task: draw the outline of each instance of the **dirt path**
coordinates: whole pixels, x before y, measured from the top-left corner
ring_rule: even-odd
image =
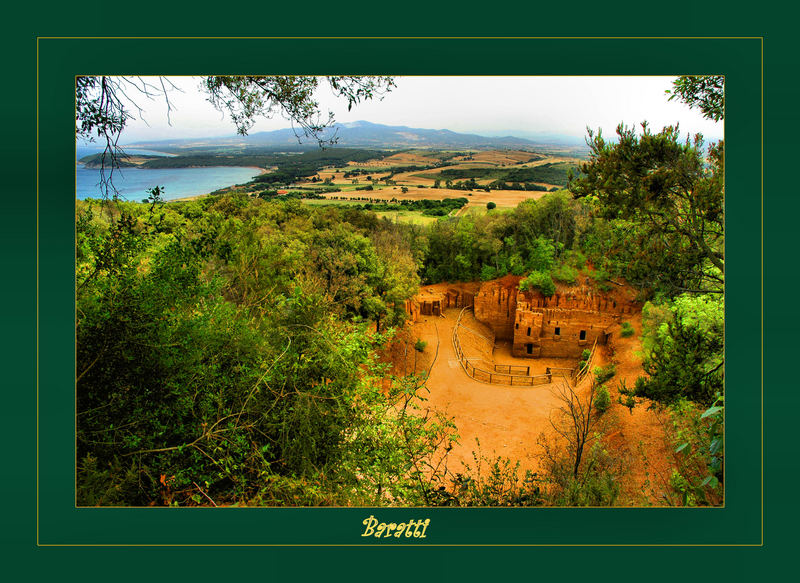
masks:
[[[616,402],[619,395],[618,385],[623,382],[630,388],[634,386],[637,377],[643,375],[641,355],[642,349],[640,338],[642,322],[641,313],[630,314],[627,320],[635,330],[634,336],[624,338],[619,333],[619,325],[612,329],[612,343],[603,350],[602,356],[604,361],[614,360],[616,364],[616,376],[608,383],[612,399],[612,405],[608,412],[610,429],[605,438],[605,444],[630,458],[630,472],[621,479],[622,494],[619,503],[639,506],[645,503],[664,504],[663,491],[668,488],[668,481],[674,465],[672,448],[668,446],[665,435],[666,414],[649,408],[651,401],[641,399],[632,411]]]
[[[463,470],[462,461],[473,465],[472,452],[477,450],[476,437],[480,440],[481,453],[489,457],[504,456],[520,461],[522,470],[537,470],[539,448],[536,443],[538,435],[549,428],[548,414],[558,401],[551,392],[552,384],[533,387],[508,387],[484,384],[474,380],[465,373],[458,361],[451,341],[452,331],[460,309],[446,310],[445,317],[423,316],[414,327],[416,336],[428,342],[428,352],[436,349],[436,334],[439,339],[439,353],[426,385],[429,392],[424,394],[427,399],[426,406],[441,411],[454,418],[460,437],[459,443],[451,453],[448,468],[457,473]]]
[[[548,420],[550,413],[561,404],[553,393],[554,384],[532,387],[513,387],[483,384],[469,377],[458,362],[451,340],[454,325],[460,309],[448,309],[444,317],[422,316],[411,328],[413,336],[429,343],[418,363],[418,372],[430,368],[425,406],[445,413],[455,421],[461,438],[450,454],[448,469],[455,473],[463,472],[463,461],[474,467],[473,452],[478,450],[476,438],[480,440],[480,453],[488,457],[503,456],[519,462],[521,470],[538,471],[540,447],[536,441],[541,432],[551,437],[553,432]],[[602,425],[606,447],[624,457],[628,470],[620,479],[621,493],[617,505],[664,504],[662,493],[672,469],[672,454],[664,438],[664,416],[647,409],[648,403],[640,402],[632,412],[617,402],[619,382],[624,380],[630,388],[642,372],[640,352],[641,315],[637,313],[628,318],[637,334],[626,339],[619,336],[619,325],[613,329],[613,343],[600,350],[595,365],[602,365],[612,360],[616,362],[617,374],[608,384],[613,401],[611,407],[603,416]],[[519,359],[510,354],[511,342],[498,340],[491,353],[491,363],[531,365],[531,374],[542,374],[545,368],[575,366],[566,359]],[[466,315],[466,324],[478,334],[462,330],[460,336],[467,357],[486,361],[486,339],[482,338],[483,326]],[[591,381],[588,377],[577,389],[585,399]],[[438,341],[438,352],[435,363],[431,365]]]

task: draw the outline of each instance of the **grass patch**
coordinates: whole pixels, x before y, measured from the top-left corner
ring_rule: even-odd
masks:
[[[394,222],[394,221],[412,224],[426,225],[437,221],[440,217],[422,215],[424,214],[420,211],[382,211],[374,213],[380,218],[386,218]]]
[[[605,366],[598,366],[594,368],[594,373],[597,384],[601,385],[606,382],[613,377],[616,373],[616,366],[612,363]]]
[[[302,199],[302,203],[314,206],[355,206],[360,204],[364,205],[363,201],[359,201],[320,199]]]

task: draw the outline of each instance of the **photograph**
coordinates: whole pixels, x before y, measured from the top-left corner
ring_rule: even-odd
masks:
[[[363,509],[359,537],[424,540],[431,518],[382,519],[381,508],[726,508],[726,433],[725,412],[726,328],[725,149],[726,81],[724,71],[685,75],[244,75],[145,76],[114,74],[74,75],[74,325],[74,506],[197,508],[326,507]]]

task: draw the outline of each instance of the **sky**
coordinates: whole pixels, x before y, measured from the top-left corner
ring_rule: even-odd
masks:
[[[698,112],[677,101],[669,101],[665,91],[671,87],[672,77],[571,77],[497,76],[443,77],[417,77],[395,77],[396,87],[382,98],[357,105],[348,113],[345,101],[335,99],[326,82],[321,83],[316,97],[324,111],[332,110],[338,123],[364,120],[375,123],[430,129],[443,129],[490,136],[507,135],[526,137],[537,133],[556,134],[583,139],[586,135],[586,128],[601,129],[605,135],[612,135],[618,124],[637,125],[646,120],[654,131],[679,122],[682,134],[702,133],[709,141],[723,138],[723,123],[704,119]],[[126,127],[121,143],[167,139],[231,136],[236,133],[232,122],[213,108],[199,88],[199,78],[178,77],[169,79],[182,91],[170,91],[171,110],[169,117],[163,99],[137,98],[137,105],[143,109]],[[249,132],[269,131],[291,127],[288,121],[277,114],[272,120],[260,119]]]

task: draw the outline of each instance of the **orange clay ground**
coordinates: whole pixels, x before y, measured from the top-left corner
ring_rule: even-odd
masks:
[[[477,451],[476,438],[480,441],[480,454],[490,457],[501,456],[520,461],[520,471],[539,471],[541,449],[536,440],[543,432],[550,440],[556,436],[548,420],[559,404],[552,385],[517,387],[484,384],[469,377],[457,360],[451,338],[460,309],[449,309],[441,316],[420,316],[417,322],[406,327],[407,344],[396,343],[387,356],[392,362],[396,374],[431,371],[421,395],[427,399],[423,406],[444,413],[455,421],[460,439],[449,455],[447,466],[452,473],[463,472],[463,462],[473,465],[473,451]],[[617,505],[639,506],[664,503],[663,492],[672,469],[672,461],[665,433],[665,415],[647,410],[648,403],[640,401],[632,412],[617,402],[619,381],[625,381],[630,388],[642,373],[640,351],[641,314],[636,313],[627,318],[637,333],[630,338],[621,338],[618,327],[612,329],[612,342],[599,350],[594,366],[615,361],[617,373],[608,383],[613,405],[602,415],[601,424],[605,448],[615,456],[625,460],[628,471],[620,478],[621,493]],[[486,361],[489,357],[499,364],[523,364],[531,367],[531,374],[543,374],[546,367],[575,367],[577,363],[568,359],[522,359],[511,356],[509,342],[500,341],[493,347],[483,336],[492,336],[467,310],[461,323],[470,330],[460,329],[459,335],[466,357]],[[578,393],[585,397],[590,387],[590,376],[578,385]],[[418,338],[427,341],[424,353],[415,352],[413,344]]]

